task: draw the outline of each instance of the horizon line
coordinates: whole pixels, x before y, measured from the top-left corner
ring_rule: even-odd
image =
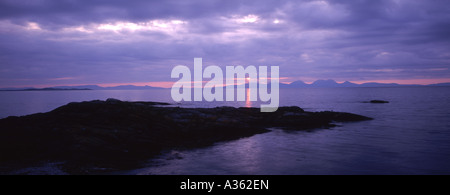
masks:
[[[162,81],[158,82],[142,82],[120,83],[108,83],[86,84],[67,84],[45,85],[37,85],[31,86],[27,85],[19,86],[4,86],[0,87],[0,88],[4,89],[9,88],[48,88],[65,86],[70,87],[87,86],[89,85],[102,87],[106,88],[108,87],[131,86],[142,87],[149,86],[147,87],[163,88],[170,89],[175,82],[167,81]],[[424,86],[438,84],[446,83],[450,83],[450,78],[446,78],[442,79],[423,79],[401,80],[376,80],[354,81],[341,81],[343,80],[338,81],[331,79],[318,79],[314,81],[306,82],[301,80],[297,80],[290,82],[280,82],[280,84],[291,84],[295,82],[300,81],[306,84],[310,85],[317,81],[324,80],[326,81],[331,80],[339,84],[344,84],[342,83],[348,82],[360,85],[367,83],[389,84],[408,85],[417,85]],[[208,82],[207,80],[203,82]]]

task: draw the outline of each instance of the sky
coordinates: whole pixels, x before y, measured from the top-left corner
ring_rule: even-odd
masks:
[[[279,66],[281,81],[287,83],[299,80],[310,82],[320,79],[333,79],[339,82],[350,81],[357,83],[370,82],[394,82],[404,84],[424,84],[450,82],[450,1],[446,0],[248,0],[168,0],[160,1],[138,0],[0,0],[0,87],[34,87],[96,84],[104,86],[127,84],[160,86],[169,87],[175,80],[170,78],[171,70],[178,65],[185,65],[192,68],[195,57],[203,57],[203,65],[232,66]]]

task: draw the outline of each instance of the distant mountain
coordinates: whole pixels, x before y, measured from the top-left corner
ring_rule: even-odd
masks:
[[[302,81],[296,81],[294,82],[289,84],[279,83],[280,84],[280,88],[303,88],[308,86],[308,84],[307,84]],[[271,85],[269,81],[268,87],[269,87],[270,89]]]
[[[340,87],[340,86],[336,81],[332,80],[318,80],[314,82],[310,85],[313,87],[320,87],[318,88],[325,87]]]
[[[142,86],[126,85],[120,85],[122,86],[108,87],[104,87],[100,89],[107,90],[141,90],[158,89],[163,89],[163,88],[147,86]]]
[[[342,87],[358,87],[359,85],[354,83],[348,82],[350,81],[346,81],[343,83],[339,85]]]
[[[427,85],[402,85],[394,83],[377,83],[373,82],[360,84],[356,84],[348,81],[342,83],[338,83],[335,81],[330,79],[328,80],[318,80],[310,84],[308,84],[302,81],[295,81],[289,84],[280,83],[280,88],[333,88],[356,87],[397,87],[408,86],[412,87],[429,86],[450,86],[450,83],[443,83]],[[81,85],[79,86],[58,86],[46,88],[0,88],[0,91],[53,91],[76,90],[139,90],[162,89],[168,89],[166,88],[147,86],[123,85],[111,87],[103,87],[96,85]],[[272,87],[271,86],[269,81],[268,88]],[[248,88],[249,86],[248,84],[244,85]],[[243,87],[243,84],[238,86]]]
[[[450,83],[441,83],[437,84],[433,84],[427,86],[450,86]]]
[[[53,91],[74,90],[140,90],[159,89],[165,89],[163,88],[147,86],[124,85],[112,87],[103,87],[96,85],[82,85],[80,86],[58,86],[47,88],[4,88],[0,89],[0,91]]]
[[[73,88],[86,88],[94,90],[141,90],[158,89],[163,89],[163,88],[147,86],[143,86],[127,85],[123,85],[111,87],[103,87],[95,85],[86,85],[82,86],[73,86]],[[60,86],[58,87],[54,87],[57,88],[66,88],[66,86]]]
[[[84,88],[56,88],[53,87],[49,88],[6,88],[0,89],[0,91],[62,91],[79,90],[90,90],[92,89]]]
[[[57,86],[52,88],[64,89],[67,88],[80,89],[84,89],[99,90],[104,88],[96,85],[82,85],[80,86]]]
[[[297,88],[306,87],[309,85],[307,84],[302,81],[296,81],[290,84],[283,84],[286,85],[290,88]]]
[[[343,83],[337,83],[336,81],[329,79],[331,80],[318,80],[314,82],[311,84],[307,84],[302,81],[297,81],[293,82],[290,84],[286,84],[280,85],[280,88],[326,88],[347,87],[397,87],[408,86],[412,87],[425,86],[450,86],[450,83],[444,83],[428,85],[403,85],[395,83],[380,83],[372,82],[360,84],[357,84],[347,81]]]
[[[368,83],[364,83],[359,85],[359,87],[396,87],[401,86],[401,85],[394,83],[388,83],[390,84],[383,83],[379,83],[372,82]]]

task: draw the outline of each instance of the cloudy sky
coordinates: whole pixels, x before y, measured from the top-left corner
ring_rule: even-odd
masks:
[[[204,66],[210,65],[227,66],[233,65],[280,66],[281,82],[300,80],[310,82],[320,79],[333,79],[340,82],[351,81],[359,83],[371,81],[426,84],[427,83],[450,82],[450,1],[446,0],[284,0],[167,0],[161,1],[135,0],[122,1],[114,0],[0,0],[0,87],[8,87],[98,84],[106,86],[125,84],[167,86],[176,80],[170,78],[171,69],[177,65],[193,66],[193,57],[202,57]]]

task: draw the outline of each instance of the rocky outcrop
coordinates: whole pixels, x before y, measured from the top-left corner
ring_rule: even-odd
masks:
[[[83,174],[99,173],[94,170],[119,170],[138,167],[141,163],[164,150],[179,148],[186,149],[211,145],[216,142],[231,140],[267,132],[269,127],[276,127],[288,130],[300,130],[333,126],[332,121],[355,121],[370,120],[370,118],[349,113],[329,112],[306,112],[298,107],[282,107],[272,113],[262,113],[256,108],[237,108],[229,107],[207,108],[184,108],[169,106],[165,103],[145,102],[125,102],[109,98],[107,101],[94,101],[68,104],[47,113],[42,113],[20,117],[10,117],[0,120],[0,163],[3,167],[12,165],[21,166],[42,161],[63,161],[62,169],[68,173]]]
[[[372,100],[368,103],[378,104],[382,104],[389,103],[389,101],[381,100]]]

